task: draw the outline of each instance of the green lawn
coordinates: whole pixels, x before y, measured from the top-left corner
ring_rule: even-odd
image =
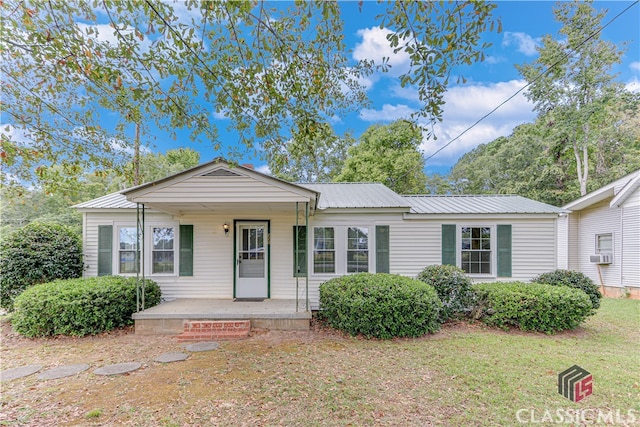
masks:
[[[606,417],[619,415],[629,424],[640,424],[640,300],[604,299],[600,311],[578,330],[554,335],[502,331],[478,325],[449,325],[435,335],[416,340],[371,341],[322,332],[268,332],[242,341],[224,342],[218,351],[193,354],[188,361],[164,365],[150,361],[157,354],[181,349],[174,341],[157,337],[143,338],[127,335],[83,339],[19,341],[2,347],[3,368],[32,363],[91,363],[93,368],[109,363],[147,360],[144,368],[127,376],[103,378],[86,372],[74,378],[41,382],[35,376],[2,384],[0,425],[41,425],[52,421],[65,425],[100,425],[121,424],[151,426],[214,425],[487,425],[519,425],[516,414],[530,425],[548,425],[562,414],[564,423],[577,414],[588,424],[601,413]],[[593,373],[595,393],[576,404],[557,393],[557,373],[575,364]]]

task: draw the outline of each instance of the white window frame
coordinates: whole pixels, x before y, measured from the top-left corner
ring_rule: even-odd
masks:
[[[126,276],[132,276],[136,275],[136,272],[126,273],[121,273],[120,258],[120,233],[121,229],[125,228],[129,228],[136,229],[136,225],[129,223],[118,223],[114,224],[113,231],[114,235],[113,240],[115,243],[113,252],[112,256],[113,274],[117,275]]]
[[[596,233],[594,239],[595,253],[598,254],[610,254],[613,258],[614,248],[614,233]],[[600,238],[606,236],[610,237],[611,245],[610,249],[606,250],[601,248],[600,242]]]
[[[147,270],[151,276],[177,276],[179,269],[178,263],[179,257],[179,225],[167,223],[160,223],[158,224],[153,224],[149,225],[147,233],[148,237],[148,244],[145,249],[148,247],[146,260]],[[173,246],[172,250],[158,250],[154,249],[154,229],[158,229],[161,228],[173,228]],[[162,252],[173,252],[173,271],[156,273],[153,270],[153,255],[155,251]]]
[[[345,256],[345,274],[356,274],[361,271],[349,272],[349,252],[361,252],[363,249],[349,249],[349,229],[361,229],[366,230],[367,236],[367,246],[366,250],[367,254],[367,272],[371,272],[371,228],[367,226],[350,225],[345,227],[345,246],[344,250]]]
[[[366,229],[368,234],[368,272],[375,273],[375,267],[376,244],[375,239],[375,224],[369,224],[357,223],[349,224],[321,223],[319,224],[310,225],[311,233],[308,233],[308,247],[311,248],[309,259],[308,269],[310,276],[341,276],[345,275],[358,274],[357,272],[348,272],[347,260],[348,244],[348,228],[357,228]],[[317,228],[334,228],[334,272],[316,272],[314,262],[316,249],[315,246],[315,234]]]
[[[497,277],[497,228],[496,224],[476,223],[469,223],[458,225],[457,232],[457,248],[456,259],[458,267],[464,270],[462,264],[462,254],[463,250],[462,245],[462,228],[490,228],[490,273],[464,273],[471,277],[486,278]]]
[[[310,271],[312,271],[314,275],[334,275],[338,274],[338,261],[337,257],[338,249],[337,251],[338,242],[337,235],[338,231],[338,227],[330,225],[313,225],[313,232],[311,238],[311,245],[312,249],[311,254]],[[315,262],[316,252],[321,252],[328,252],[332,251],[334,255],[333,260],[334,272],[319,271],[317,272],[315,268]],[[321,228],[326,229],[330,228],[333,229],[333,249],[328,250],[325,248],[317,249],[315,244],[316,242],[315,235],[316,237],[316,230]]]

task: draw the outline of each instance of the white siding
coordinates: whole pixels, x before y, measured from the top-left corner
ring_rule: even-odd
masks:
[[[222,225],[226,223],[233,227],[234,219],[269,220],[271,227],[270,253],[271,277],[271,297],[277,299],[291,299],[296,297],[296,280],[293,275],[293,227],[295,223],[295,213],[254,210],[235,215],[214,213],[182,216],[177,219],[169,215],[159,214],[145,216],[147,225],[154,223],[189,224],[194,226],[194,277],[178,277],[176,268],[176,275],[164,276],[146,275],[160,284],[164,298],[233,298],[233,268],[235,260],[232,229],[226,237]],[[347,226],[369,227],[369,245],[370,271],[375,271],[375,225],[389,225],[390,241],[390,272],[414,277],[426,266],[441,263],[442,224],[469,225],[470,220],[426,219],[403,219],[402,214],[388,214],[328,213],[317,212],[310,220],[307,245],[308,249],[309,292],[312,310],[319,307],[319,284],[345,273],[345,242],[338,244],[336,256],[338,266],[335,274],[313,274],[313,226],[332,226],[340,230],[337,237],[344,237]],[[555,218],[525,219],[511,216],[479,221],[487,225],[512,224],[512,267],[513,277],[498,279],[528,281],[536,275],[556,268],[557,252],[557,227]],[[98,225],[135,224],[135,213],[101,213],[86,212],[85,257],[88,268],[85,272],[87,276],[96,276]],[[304,298],[305,278],[299,278],[299,297]],[[117,249],[117,240],[114,238],[114,253]],[[483,280],[497,280],[494,276]]]
[[[580,255],[579,246],[579,241],[580,211],[569,214],[568,219],[568,243],[567,247],[568,255],[567,253],[568,269],[571,270],[579,270],[579,259]]]
[[[604,286],[620,286],[621,280],[622,256],[622,243],[623,237],[621,223],[621,210],[609,207],[610,198],[580,211],[579,223],[577,269],[588,276],[597,284],[601,284],[598,268],[598,264],[590,263],[589,256],[595,254],[595,239],[597,234],[605,234],[609,233],[613,234],[614,252],[613,264],[599,266]]]
[[[621,208],[622,212],[622,278],[621,282],[622,286],[631,287],[640,287],[640,189],[638,189],[627,199]]]
[[[557,268],[562,269],[568,269],[569,261],[569,216],[560,216],[557,221],[557,241],[558,259]]]

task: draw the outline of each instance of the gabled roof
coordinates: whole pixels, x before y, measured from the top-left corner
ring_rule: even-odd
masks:
[[[161,179],[123,190],[121,193],[131,200],[177,183],[183,182],[194,177],[215,177],[246,176],[269,184],[274,185],[295,193],[303,194],[307,197],[317,198],[317,192],[280,179],[275,177],[258,172],[251,168],[239,165],[235,165],[221,158],[217,158],[213,160]]]
[[[449,195],[445,196],[429,195],[420,195],[416,196],[402,196],[411,206],[411,213],[416,214],[555,214],[568,213],[563,209],[516,195]]]
[[[91,200],[77,204],[71,207],[81,210],[90,209],[136,209],[136,203],[128,201],[124,195],[119,192],[116,192]]]
[[[640,169],[615,181],[585,195],[578,199],[563,206],[563,208],[571,210],[581,210],[595,204],[613,197],[610,206],[620,206],[640,185]]]
[[[318,209],[345,208],[365,209],[366,208],[400,208],[407,212],[409,208],[409,203],[401,196],[382,184],[378,183],[304,183],[299,185],[320,193]]]

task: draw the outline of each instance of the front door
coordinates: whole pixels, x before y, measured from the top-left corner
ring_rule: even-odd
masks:
[[[236,226],[236,289],[235,296],[238,298],[268,298],[268,226],[267,222],[238,222]]]

